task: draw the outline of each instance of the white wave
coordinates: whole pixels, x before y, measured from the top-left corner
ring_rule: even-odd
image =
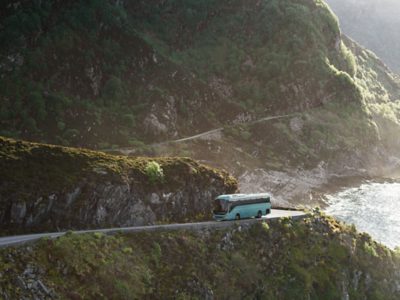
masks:
[[[364,231],[370,234],[376,240],[392,248],[400,246],[400,183],[368,183],[356,188],[351,188],[333,195],[327,196],[329,206],[324,212],[335,217],[349,224],[354,224],[359,231]]]

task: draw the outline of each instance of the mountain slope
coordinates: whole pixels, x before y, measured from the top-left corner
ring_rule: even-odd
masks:
[[[340,19],[341,27],[344,32],[351,37],[366,47],[372,50],[385,61],[388,66],[396,73],[400,74],[400,35],[397,29],[400,25],[400,21],[398,17],[400,10],[399,2],[395,0],[382,0],[378,2],[371,0],[326,0]]]
[[[210,219],[213,205],[213,200],[217,195],[236,192],[237,186],[236,180],[224,172],[204,166],[188,158],[131,158],[110,155],[93,151],[17,141],[0,137],[0,234],[32,231],[36,232],[66,230],[76,228],[97,228],[153,224],[157,222],[180,222],[188,220],[199,220]]]
[[[100,0],[89,2],[79,1],[67,4],[48,0],[37,2],[21,2],[9,3],[2,9],[1,56],[1,128],[4,134],[45,141],[94,147],[116,144],[126,145],[131,141],[179,136],[233,120],[248,111],[261,115],[283,111],[300,111],[320,104],[326,96],[351,101],[356,99],[357,91],[344,71],[353,72],[350,60],[343,55],[345,49],[340,39],[337,21],[322,2],[304,1],[295,4],[290,1],[206,1],[201,3],[186,1],[160,1],[125,3]]]
[[[392,167],[399,166],[399,106],[400,84],[394,75],[372,54],[341,34],[337,18],[322,0],[283,1],[235,0],[205,1],[161,0],[128,2],[104,0],[65,2],[49,1],[15,1],[2,8],[1,37],[0,128],[3,135],[50,142],[95,148],[112,149],[129,146],[133,154],[190,156],[227,169],[239,177],[245,190],[269,190],[287,199],[298,198],[305,202],[312,196],[310,187],[323,185],[336,176],[380,176],[390,173]],[[181,143],[163,144],[158,143],[224,126],[222,133]],[[263,118],[287,114],[291,117],[265,122],[254,122]]]
[[[54,240],[44,240],[35,245],[0,250],[0,298],[42,298],[47,297],[67,299],[130,299],[134,298],[169,299],[255,299],[397,299],[400,295],[399,285],[400,281],[399,275],[400,259],[398,254],[372,241],[369,236],[357,233],[354,228],[346,227],[327,217],[316,214],[297,222],[287,219],[272,223],[242,226],[230,229],[189,232],[185,231],[124,234],[105,236],[100,234],[88,235],[70,235]]]
[[[216,120],[203,116],[204,106],[214,110],[219,104],[212,90],[186,70],[159,55],[147,41],[142,38],[130,24],[131,17],[125,8],[110,1],[81,1],[66,3],[55,1],[3,3],[2,11],[1,52],[1,84],[0,88],[1,114],[1,128],[3,134],[56,143],[94,147],[108,147],[114,144],[136,144],[138,139],[174,136],[180,131],[208,128]],[[161,111],[165,116],[154,115]]]

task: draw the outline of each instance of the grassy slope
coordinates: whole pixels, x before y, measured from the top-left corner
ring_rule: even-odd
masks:
[[[94,151],[18,141],[11,139],[0,137],[0,217],[2,224],[1,235],[13,233],[56,231],[58,227],[66,229],[71,228],[81,228],[115,226],[114,222],[115,214],[121,215],[121,218],[135,218],[121,212],[127,200],[131,201],[131,205],[140,202],[157,210],[157,204],[153,207],[149,199],[153,192],[161,196],[165,194],[174,194],[178,203],[189,201],[186,197],[191,197],[192,201],[199,198],[200,203],[184,214],[183,208],[178,206],[169,206],[168,211],[156,213],[157,222],[180,222],[190,219],[209,219],[211,211],[211,200],[213,194],[232,193],[237,190],[237,181],[227,173],[201,164],[189,158],[169,157],[150,158],[142,157],[131,158],[106,154]],[[111,203],[102,205],[107,206],[108,222],[97,225],[83,223],[82,218],[86,218],[84,209],[93,217],[101,197],[110,197]],[[81,191],[72,204],[68,201],[70,193],[77,190]],[[101,194],[118,187],[122,191],[108,196]],[[160,171],[148,167],[155,163],[159,165]],[[167,199],[161,201],[159,206],[170,205]],[[201,198],[196,191],[209,194]],[[29,218],[36,220],[32,224]],[[54,204],[52,198],[57,199]],[[102,191],[99,195],[98,188]],[[147,220],[147,216],[141,216]]]
[[[16,287],[13,283],[16,277],[28,268],[33,269],[45,285],[63,298],[86,299],[112,298],[117,299],[149,298],[156,299],[204,299],[208,294],[220,299],[323,299],[339,299],[348,292],[351,299],[398,299],[400,291],[396,287],[400,279],[397,271],[400,266],[400,258],[397,254],[374,242],[367,235],[355,233],[354,228],[346,227],[330,218],[317,214],[299,222],[293,222],[287,219],[268,225],[255,225],[249,228],[197,233],[187,232],[139,234],[108,236],[98,235],[71,235],[55,240],[44,240],[32,247],[0,250],[0,295],[5,293],[12,297],[32,296],[29,291]],[[30,280],[21,275],[22,280]]]
[[[197,143],[158,152],[190,156],[228,167],[238,174],[255,166],[276,169],[299,167],[313,168],[322,161],[339,162],[359,168],[367,168],[371,163],[368,154],[374,147],[391,149],[394,154],[400,145],[392,142],[398,131],[399,84],[372,54],[361,55],[365,51],[341,36],[337,20],[324,3],[318,0],[253,1],[183,1],[179,0],[134,2],[119,6],[105,0],[71,4],[56,4],[49,0],[37,5],[27,1],[17,9],[4,10],[6,29],[1,36],[6,46],[0,49],[3,56],[2,80],[0,85],[1,127],[3,134],[56,143],[103,148],[119,145],[131,145],[140,154],[154,155],[143,143],[189,135],[242,119],[252,119],[296,111],[303,125],[300,131],[292,131],[291,119],[230,128],[224,131],[224,138],[210,148],[208,144]],[[167,129],[163,134],[146,128],[143,121],[150,116],[155,116]],[[29,10],[40,16],[34,26],[24,16]],[[5,61],[8,52],[16,55],[14,64]],[[18,65],[18,54],[25,59],[23,65]],[[215,153],[214,149],[222,149],[227,155]],[[17,26],[14,22],[21,19],[26,20]],[[36,61],[43,61],[38,69]],[[85,22],[80,16],[86,15]]]
[[[221,139],[210,142],[197,141],[193,143],[178,145],[173,145],[159,149],[157,153],[184,154],[199,159],[216,162],[217,165],[228,166],[229,170],[239,175],[248,170],[263,167],[269,170],[293,169],[295,167],[313,168],[323,161],[337,170],[333,172],[342,172],[341,166],[350,166],[361,169],[368,169],[386,165],[385,159],[391,155],[396,156],[400,148],[400,139],[396,138],[400,128],[399,115],[400,99],[400,85],[399,81],[372,52],[367,50],[343,35],[342,40],[343,50],[353,68],[353,74],[349,80],[351,84],[355,86],[358,96],[352,102],[335,94],[321,92],[318,96],[323,104],[303,111],[299,111],[290,117],[273,121],[225,126]],[[378,171],[381,175],[387,172],[383,169]],[[299,84],[299,89],[305,87]],[[371,176],[377,176],[372,171]],[[235,163],[239,161],[240,165]]]
[[[226,125],[221,139],[210,142],[199,141],[158,149],[158,153],[181,153],[227,167],[238,175],[245,171],[261,167],[278,170],[301,167],[314,168],[323,161],[340,173],[344,166],[362,169],[385,165],[384,159],[390,155],[396,155],[400,147],[398,136],[399,122],[400,85],[398,81],[376,56],[340,34],[338,21],[322,1],[232,1],[228,4],[223,1],[209,1],[200,3],[189,1],[151,2],[138,4],[137,11],[145,11],[146,20],[137,15],[136,26],[146,33],[151,33],[155,45],[165,56],[190,69],[195,70],[199,77],[208,82],[218,79],[224,83],[220,88],[230,90],[231,101],[244,108],[246,117],[251,120],[266,116],[296,112],[295,116],[277,121],[235,126]],[[300,124],[299,130],[293,129],[293,121]]]
[[[144,132],[142,124],[144,118],[152,109],[153,105],[161,106],[171,101],[179,116],[176,121],[182,131],[206,128],[217,121],[205,116],[202,112],[203,105],[213,108],[218,102],[210,89],[202,82],[195,79],[190,72],[162,57],[136,30],[131,24],[132,12],[108,0],[86,1],[77,1],[69,3],[47,0],[38,2],[24,1],[14,5],[9,2],[1,6],[1,23],[0,72],[1,134],[4,135],[67,145],[107,148],[114,144],[135,145],[140,144],[138,139],[153,139],[152,132]],[[169,128],[171,132],[166,135],[173,134],[173,128]]]
[[[172,189],[180,185],[181,178],[185,176],[193,176],[205,179],[210,178],[222,179],[228,187],[235,188],[235,180],[226,173],[200,164],[188,158],[149,158],[145,157],[129,158],[121,156],[116,156],[88,150],[25,142],[0,137],[0,177],[3,183],[12,183],[8,191],[18,194],[19,196],[28,195],[39,188],[44,195],[52,192],[65,190],[87,178],[100,177],[104,176],[108,181],[122,182],[125,178],[130,177],[146,188],[150,189],[155,188],[146,171],[149,161],[156,161],[164,171],[164,180],[156,182],[157,188],[168,187]]]
[[[305,0],[297,2],[289,1],[217,1],[210,0],[200,3],[193,1],[155,1],[137,4],[136,10],[140,12],[136,15],[135,25],[159,41],[155,46],[175,61],[193,70],[207,82],[214,77],[222,78],[232,87],[234,102],[252,110],[291,110],[294,106],[300,108],[320,104],[317,94],[329,90],[338,96],[336,100],[350,100],[357,96],[351,93],[356,92],[346,76],[346,72],[352,75],[353,69],[351,58],[345,56],[346,49],[340,42],[339,29],[336,17],[332,14],[322,1]],[[292,91],[286,92],[284,88],[286,84],[298,86],[305,85],[300,93],[310,99],[302,99]],[[337,91],[336,87],[342,87],[346,91]]]
[[[209,0],[200,2],[182,0],[134,2],[119,6],[105,0],[67,4],[48,1],[24,2],[15,9],[10,6],[3,10],[2,23],[5,29],[0,36],[3,46],[0,50],[3,65],[0,70],[3,79],[0,88],[2,134],[57,143],[95,147],[108,147],[114,144],[140,146],[140,140],[166,139],[176,134],[185,135],[231,121],[242,112],[254,118],[291,111],[302,112],[314,107],[337,106],[362,111],[362,96],[354,78],[357,67],[353,56],[341,41],[337,19],[321,0],[283,1],[221,1]],[[161,136],[145,130],[142,120],[154,113],[169,131]],[[367,120],[360,125],[368,129]]]

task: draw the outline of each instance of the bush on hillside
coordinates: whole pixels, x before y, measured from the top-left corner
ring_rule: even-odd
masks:
[[[164,179],[164,174],[163,170],[160,165],[156,162],[155,161],[151,161],[147,163],[147,165],[145,171],[148,178],[151,183],[162,182]]]

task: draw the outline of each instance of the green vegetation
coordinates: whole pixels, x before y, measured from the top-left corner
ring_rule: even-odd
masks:
[[[16,287],[13,283],[18,276],[25,281],[24,272],[28,267],[34,269],[44,284],[62,298],[87,299],[133,299],[138,298],[167,299],[205,299],[209,294],[219,299],[295,299],[339,299],[347,294],[352,299],[398,299],[400,291],[398,291],[400,258],[397,254],[374,242],[365,234],[360,234],[329,217],[317,213],[303,220],[294,222],[290,219],[283,219],[279,222],[203,232],[190,232],[184,231],[106,235],[70,235],[54,240],[43,240],[29,250],[25,247],[0,250],[0,295],[7,295],[12,298],[32,297],[32,290]]]
[[[190,94],[185,85],[179,90],[181,79],[186,77],[188,72],[182,70],[176,77],[177,83],[170,82],[167,77],[180,69],[163,58],[143,39],[132,24],[133,14],[136,10],[130,11],[117,2],[105,0],[83,1],[68,3],[47,0],[16,3],[5,3],[0,5],[1,14],[0,51],[0,135],[65,145],[99,148],[110,145],[128,145],[131,140],[143,141],[153,137],[140,126],[152,104],[162,102],[173,97],[187,102],[196,100],[196,96],[191,94],[194,89],[202,98],[207,91],[201,83],[188,81]],[[190,107],[190,104],[178,103],[182,106]]]
[[[140,8],[147,11],[146,19],[150,15],[152,20],[137,18],[135,25],[145,31],[153,33],[168,46],[168,51],[165,55],[196,72],[203,80],[208,81],[214,77],[227,79],[233,90],[234,101],[252,112],[263,111],[267,105],[274,109],[287,110],[292,105],[299,105],[300,97],[305,95],[295,95],[282,90],[287,84],[308,85],[307,97],[316,97],[308,94],[309,91],[327,90],[334,91],[337,96],[336,100],[357,99],[357,93],[353,82],[348,80],[343,72],[349,71],[352,77],[355,67],[351,55],[340,41],[338,23],[336,18],[322,1],[265,1],[261,2],[236,0],[229,3],[222,1],[206,1],[201,4],[189,1],[170,1],[158,4],[146,3]],[[308,79],[319,77],[313,83]],[[335,49],[337,41],[341,47]],[[178,35],[180,42],[175,42]]]
[[[11,4],[3,4],[1,23],[3,29],[0,35],[1,47],[0,51],[2,67],[0,70],[2,78],[0,86],[1,116],[1,135],[22,136],[37,140],[54,142],[66,145],[81,145],[86,131],[99,127],[118,124],[114,133],[115,138],[107,140],[114,142],[121,138],[121,131],[132,130],[132,124],[124,124],[124,120],[116,123],[115,119],[122,114],[133,114],[134,106],[126,104],[126,99],[130,97],[131,91],[123,90],[123,84],[118,77],[123,75],[124,66],[128,61],[115,61],[115,55],[122,56],[124,52],[116,41],[127,33],[125,13],[122,8],[105,1],[78,2],[58,5],[53,1],[34,1],[27,3]],[[81,125],[74,120],[76,113],[87,122]],[[98,68],[109,70],[104,77]],[[112,32],[119,32],[113,39],[109,39]],[[96,60],[102,62],[101,66],[93,65]],[[87,144],[94,144],[89,139]],[[60,14],[59,18],[52,17]],[[100,22],[104,27],[99,27]]]
[[[4,183],[10,184],[7,190],[20,196],[30,197],[31,193],[39,188],[43,195],[70,188],[83,181],[92,179],[96,177],[113,182],[123,182],[126,176],[133,177],[144,186],[150,189],[153,183],[157,183],[172,189],[180,184],[180,176],[187,174],[206,178],[209,176],[222,179],[225,184],[235,190],[236,180],[225,172],[202,165],[189,158],[173,158],[165,157],[161,158],[133,157],[118,156],[82,149],[56,146],[18,141],[6,138],[0,137],[0,177]]]
[[[373,144],[395,153],[400,147],[398,137],[400,86],[376,56],[340,34],[337,18],[322,0],[278,0],[264,1],[224,0],[190,1],[184,0],[120,2],[99,0],[57,4],[51,0],[26,2],[4,8],[0,24],[5,28],[0,35],[0,135],[24,138],[32,140],[102,149],[116,149],[123,145],[134,148],[137,155],[165,155],[166,147],[147,146],[155,141],[172,139],[223,126],[225,139],[219,146],[222,153],[232,153],[221,158],[211,152],[208,146],[172,145],[174,155],[196,157],[227,167],[241,161],[241,169],[264,166],[278,170],[287,165],[313,167],[322,159],[327,161],[353,156],[355,148],[367,154]],[[231,125],[242,114],[251,120],[294,112],[301,120],[302,128],[294,132],[289,118],[268,123]],[[233,153],[233,149],[243,149],[243,153]]]
[[[338,21],[322,0],[222,1],[186,1],[178,0],[125,3],[104,0],[82,1],[71,3],[57,3],[52,0],[24,2],[14,5],[4,5],[1,10],[0,59],[0,135],[67,145],[75,145],[96,148],[113,148],[119,145],[132,145],[142,152],[144,142],[170,138],[176,134],[183,135],[219,126],[231,120],[239,113],[245,111],[257,117],[291,111],[301,112],[312,107],[324,106],[323,98],[329,95],[329,102],[342,103],[361,103],[362,97],[358,83],[353,79],[360,69],[351,50],[340,39]],[[149,125],[149,120],[163,128],[159,132]],[[243,138],[251,138],[245,132]]]
[[[88,150],[24,142],[0,137],[0,235],[30,232],[57,231],[60,227],[64,229],[77,228],[81,229],[120,226],[128,224],[140,225],[157,222],[182,222],[188,220],[202,220],[211,218],[212,198],[219,194],[236,192],[238,181],[227,173],[201,164],[189,158],[170,157],[154,158],[117,156]]]
[[[400,35],[397,29],[400,25],[400,19],[397,17],[400,12],[399,1],[385,0],[377,7],[375,0],[358,0],[354,1],[340,0],[326,0],[340,19],[343,32],[363,45],[377,53],[395,73],[400,73],[400,45],[392,42],[400,39]],[[356,14],[357,18],[354,17]]]
[[[145,171],[151,183],[162,182],[164,179],[164,174],[163,170],[160,165],[156,162],[154,161],[150,161],[149,163],[148,161]]]

